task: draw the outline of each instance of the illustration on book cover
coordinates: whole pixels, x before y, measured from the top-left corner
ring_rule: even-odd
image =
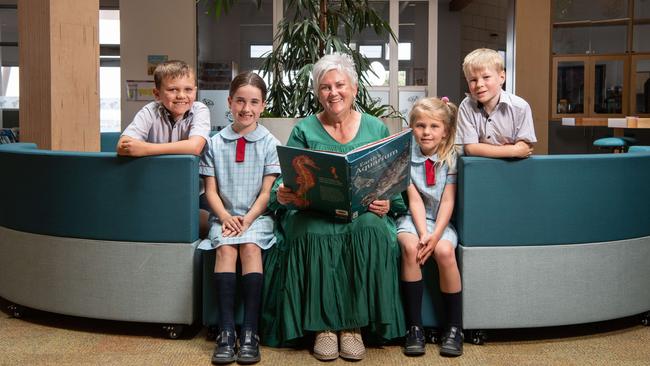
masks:
[[[290,205],[298,209],[312,209],[332,214],[337,217],[351,221],[367,210],[367,206],[374,200],[389,199],[407,188],[409,181],[411,134],[410,129],[343,154],[283,146],[278,146],[278,153],[282,170],[284,184],[295,192],[297,197]]]

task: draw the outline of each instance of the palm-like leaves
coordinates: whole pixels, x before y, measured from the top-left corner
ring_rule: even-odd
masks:
[[[389,24],[371,9],[368,0],[286,0],[285,6],[293,11],[291,15],[285,17],[278,25],[278,31],[274,41],[279,46],[265,57],[261,68],[263,76],[270,75],[271,79],[268,98],[268,115],[284,117],[303,117],[318,112],[320,107],[311,87],[310,80],[311,71],[314,63],[325,54],[336,52],[350,54],[354,60],[359,78],[359,91],[356,102],[357,107],[362,111],[378,116],[383,116],[396,113],[392,106],[380,105],[371,98],[366,87],[367,81],[363,73],[369,69],[369,61],[357,51],[350,47],[352,38],[370,27],[377,35],[388,34],[395,39]],[[202,0],[210,3],[210,9],[217,17],[228,11],[237,0]],[[261,4],[261,0],[257,0],[258,8]]]

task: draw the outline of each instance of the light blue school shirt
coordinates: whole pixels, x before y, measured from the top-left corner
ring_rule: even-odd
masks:
[[[495,145],[513,144],[520,140],[530,143],[536,142],[532,112],[529,105],[524,99],[505,91],[501,91],[498,104],[489,116],[484,109],[480,107],[478,102],[468,95],[460,104],[458,114],[458,126],[456,140],[456,144],[462,144],[485,143]]]
[[[160,102],[154,101],[144,106],[135,116],[132,122],[127,127],[122,134],[122,136],[128,136],[135,139],[151,143],[166,143],[186,140],[193,136],[202,136],[207,142],[210,138],[210,113],[208,107],[200,102],[194,102],[191,107],[179,121],[173,123],[170,114]]]

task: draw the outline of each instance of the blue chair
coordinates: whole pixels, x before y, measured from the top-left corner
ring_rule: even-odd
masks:
[[[631,137],[606,137],[595,140],[593,143],[594,146],[604,149],[608,149],[615,153],[619,153],[626,152],[630,145],[634,145],[636,143],[636,139]]]

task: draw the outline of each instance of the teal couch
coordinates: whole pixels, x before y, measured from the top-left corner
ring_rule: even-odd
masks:
[[[557,326],[601,321],[650,312],[650,170],[650,153],[634,154],[607,154],[536,156],[523,160],[510,160],[464,157],[459,160],[459,180],[455,216],[455,222],[459,237],[457,255],[463,283],[463,316],[467,340],[482,343],[486,330],[493,329]],[[423,268],[425,283],[422,314],[424,326],[430,329],[441,328],[445,318],[441,304],[437,268],[431,259]],[[210,278],[214,263],[214,252],[204,256],[203,271],[203,323],[214,328],[218,319],[215,302],[218,295]]]
[[[193,324],[199,317],[200,256],[196,248],[198,244],[198,158],[193,156],[170,155],[139,158],[118,157],[114,152],[89,153],[39,150],[33,143],[0,145],[0,164],[2,171],[0,190],[3,196],[0,208],[0,296],[11,302],[32,308],[64,314],[94,318],[183,325]],[[170,336],[178,333],[175,327]]]
[[[179,325],[191,324],[199,318],[202,304],[204,325],[216,324],[215,301],[217,295],[210,279],[215,255],[207,252],[202,265],[198,242],[198,158],[189,156],[160,156],[134,159],[115,156],[114,150],[119,134],[102,134],[102,153],[84,153],[38,150],[34,144],[0,145],[0,164],[3,173],[0,186],[3,197],[0,207],[0,296],[14,303],[38,309],[77,316]],[[481,342],[480,331],[491,329],[541,327],[601,321],[649,312],[650,306],[650,153],[536,156],[521,161],[466,157],[460,158],[456,223],[460,244],[457,253],[463,281],[463,317],[470,341]],[[426,327],[441,326],[437,270],[432,260],[424,268],[426,287],[422,316]],[[205,277],[205,298],[200,300],[201,272]]]
[[[463,311],[465,328],[475,330],[556,326],[600,321],[640,314],[650,310],[650,153],[608,154],[535,156],[524,160],[506,160],[464,157],[459,160],[459,182],[457,206],[457,226],[460,244],[458,252],[463,286]]]
[[[117,143],[121,135],[121,132],[108,132],[100,134],[100,152],[115,152],[116,150]]]

